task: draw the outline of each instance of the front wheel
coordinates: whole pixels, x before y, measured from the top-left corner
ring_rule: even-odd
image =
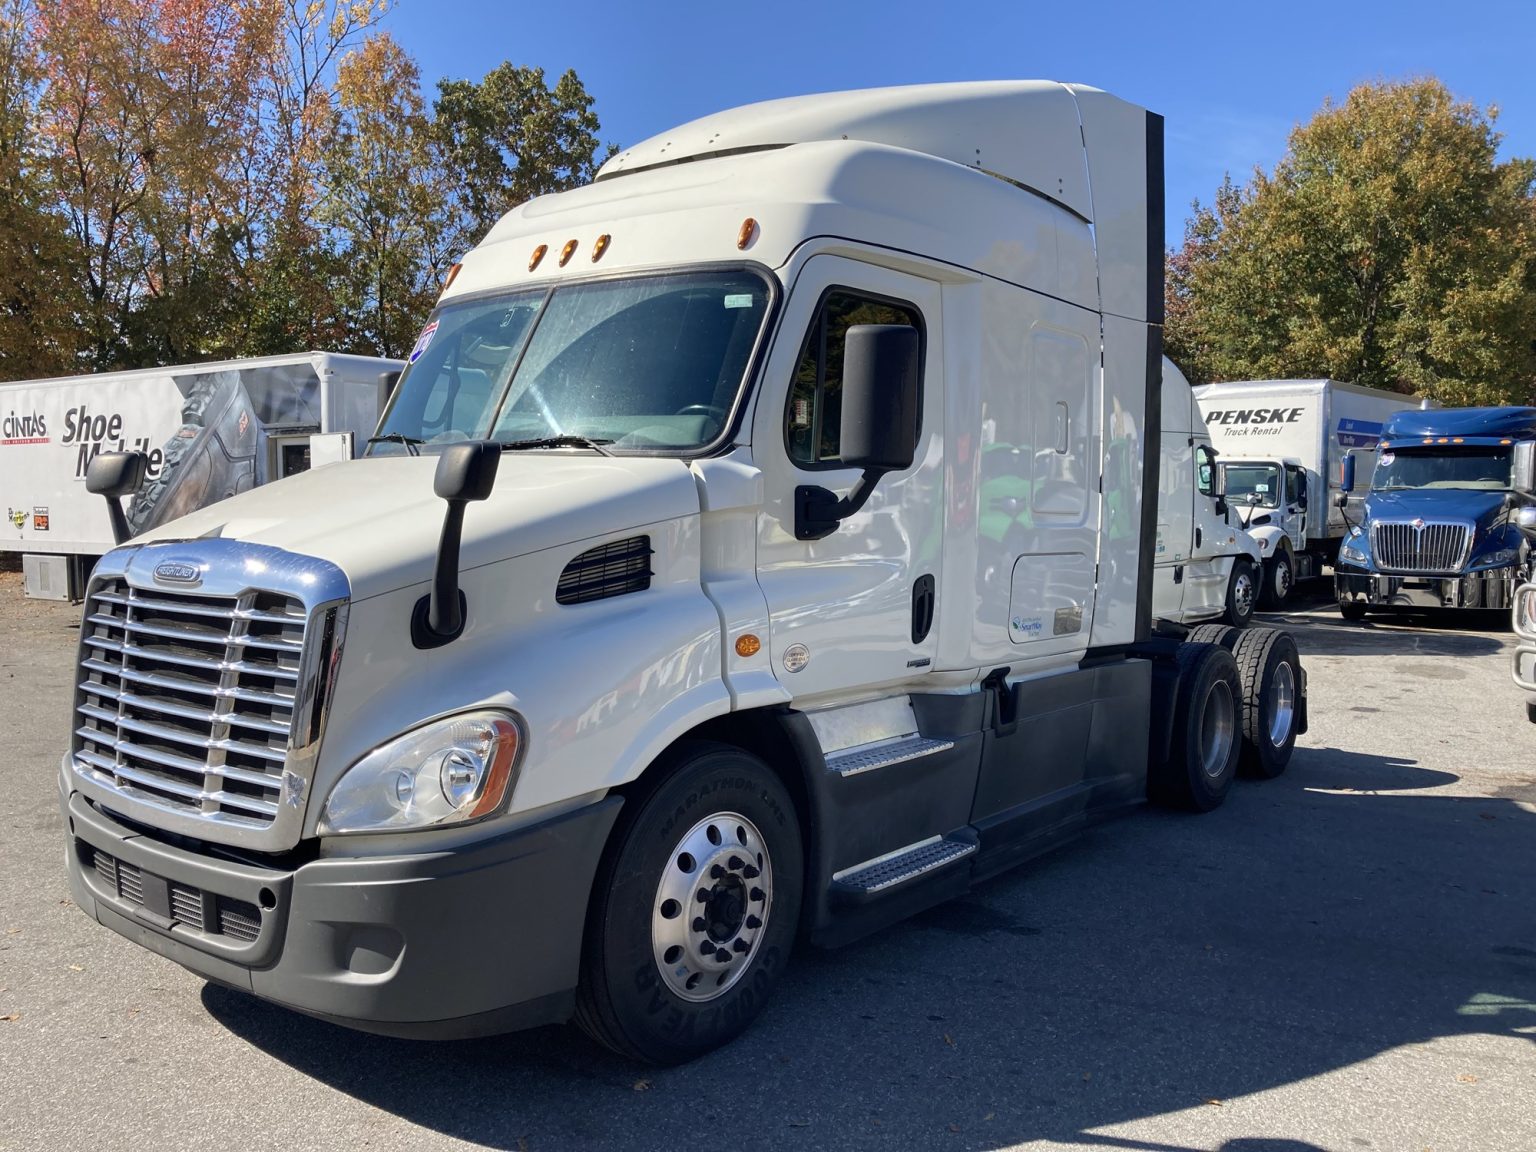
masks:
[[[1341,602],[1339,606],[1340,614],[1345,621],[1356,622],[1364,620],[1367,613],[1366,605],[1358,602]]]
[[[679,1064],[729,1042],[757,1016],[787,963],[797,930],[803,880],[802,838],[793,802],[777,776],[759,759],[731,746],[699,743],[680,747],[670,773],[649,793],[637,798],[606,851],[588,918],[576,1020],[594,1039],[624,1056],[654,1064]]]
[[[1251,620],[1256,606],[1258,592],[1256,575],[1253,563],[1245,558],[1238,558],[1234,563],[1227,592],[1226,609],[1222,619],[1226,624],[1239,629],[1246,627]]]

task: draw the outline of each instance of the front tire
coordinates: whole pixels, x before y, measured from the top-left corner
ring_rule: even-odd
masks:
[[[797,931],[803,884],[802,839],[794,804],[780,779],[758,758],[728,745],[698,743],[680,746],[666,777],[648,793],[635,798],[605,852],[588,917],[576,1022],[598,1042],[633,1060],[662,1065],[682,1063],[729,1042],[758,1015],[787,963]]]
[[[1235,560],[1229,582],[1226,600],[1226,611],[1221,619],[1229,626],[1240,629],[1244,628],[1250,623],[1256,606],[1258,594],[1257,577],[1252,561],[1241,557]]]
[[[1344,602],[1339,604],[1339,611],[1344,620],[1350,622],[1359,622],[1365,619],[1367,612],[1366,606],[1358,602]]]

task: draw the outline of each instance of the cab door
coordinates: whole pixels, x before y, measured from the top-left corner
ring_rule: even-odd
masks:
[[[753,423],[753,459],[764,475],[764,501],[758,528],[758,574],[770,613],[770,650],[775,674],[797,700],[923,677],[936,651],[935,617],[940,589],[944,507],[942,335],[939,286],[932,281],[828,254],[809,259],[794,283],[764,375]],[[839,454],[841,366],[846,331],[856,324],[910,324],[921,338],[920,433],[912,466],[882,476],[865,506],[820,540],[799,540],[795,533],[795,488],[815,485],[844,497],[860,478],[861,470],[843,465]]]

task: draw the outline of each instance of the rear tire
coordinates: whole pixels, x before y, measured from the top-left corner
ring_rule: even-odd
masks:
[[[1356,602],[1339,603],[1339,610],[1343,620],[1351,622],[1358,622],[1365,619],[1367,612],[1366,605]]]
[[[671,771],[649,792],[632,800],[603,857],[589,910],[576,1012],[577,1023],[596,1041],[632,1060],[664,1065],[681,1063],[723,1045],[743,1031],[759,1013],[787,963],[797,932],[803,882],[802,838],[794,804],[780,779],[760,759],[727,744],[693,743],[678,747]]]
[[[1171,751],[1167,762],[1158,766],[1149,777],[1149,796],[1160,804],[1200,812],[1211,811],[1223,802],[1236,773],[1242,727],[1243,698],[1241,682],[1236,663],[1227,649],[1213,644],[1187,642],[1180,645],[1177,654],[1179,677]]]
[[[1295,642],[1287,632],[1260,627],[1240,634],[1231,650],[1244,688],[1243,735],[1240,766],[1245,775],[1268,779],[1276,778],[1287,769],[1299,730],[1302,683],[1302,671]]]
[[[1253,563],[1243,556],[1235,560],[1229,582],[1226,599],[1226,610],[1222,618],[1227,625],[1236,628],[1245,628],[1251,621],[1258,598],[1258,576]]]
[[[1265,565],[1262,595],[1261,599],[1263,606],[1272,611],[1280,610],[1288,603],[1294,584],[1294,562],[1290,550],[1282,547],[1276,553]]]

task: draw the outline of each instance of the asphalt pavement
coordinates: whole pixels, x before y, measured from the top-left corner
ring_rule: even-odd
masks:
[[[356,1035],[213,986],[89,921],[68,899],[55,774],[67,735],[78,608],[22,600],[16,575],[0,573],[0,729],[9,735],[0,794],[0,1150],[229,1149],[715,1149],[882,1148],[1303,1152],[1536,1150],[1536,735],[1508,673],[1510,637],[1498,619],[1428,618],[1346,625],[1323,599],[1278,618],[1295,631],[1311,684],[1311,727],[1282,779],[1238,784],[1221,810],[1201,817],[1143,809],[948,905],[838,952],[802,951],[762,1019],[736,1044],[686,1067],[656,1071],[621,1062],[567,1027],[445,1046]]]

